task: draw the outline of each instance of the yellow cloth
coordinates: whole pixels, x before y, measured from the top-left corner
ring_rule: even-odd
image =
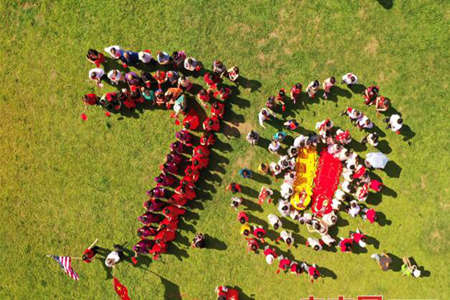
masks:
[[[294,189],[295,193],[291,197],[291,203],[296,209],[300,210],[304,210],[310,204],[311,200],[312,191],[313,183],[316,173],[317,162],[318,156],[316,149],[313,147],[309,148],[302,148],[299,152],[296,162],[296,179],[294,183]],[[307,193],[306,197],[302,203],[300,203],[300,196],[303,190]]]

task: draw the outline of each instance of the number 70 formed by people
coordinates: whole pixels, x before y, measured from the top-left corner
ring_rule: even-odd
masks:
[[[348,298],[343,296],[339,296],[336,298],[328,298],[328,300],[353,300],[353,299],[358,300],[383,300],[383,297],[381,296],[357,296],[357,298]],[[313,296],[309,296],[309,298],[303,298],[299,300],[327,300],[326,298],[318,298]]]

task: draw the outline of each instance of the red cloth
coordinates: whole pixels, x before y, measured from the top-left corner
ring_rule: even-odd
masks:
[[[383,185],[383,183],[377,180],[371,180],[369,186],[369,188],[376,192],[380,192]]]
[[[96,94],[87,94],[86,97],[87,97],[87,101],[84,102],[87,104],[92,105],[96,105],[97,103],[97,98]]]
[[[284,258],[280,260],[279,264],[279,268],[283,270],[287,270],[289,266],[291,263],[290,259]]]
[[[266,248],[268,249],[265,249],[263,253],[264,253],[265,256],[271,255],[275,258],[277,258],[277,255],[275,251],[271,248]]]
[[[239,211],[237,218],[239,222],[242,219],[244,219],[246,223],[248,223],[248,219],[249,221],[247,214],[245,212],[241,211],[240,213]]]
[[[341,240],[340,244],[339,242],[340,250],[343,252],[347,252],[352,250],[347,250],[347,247],[352,245],[353,244],[353,240],[349,238],[347,238],[342,240]]]
[[[113,281],[113,283],[114,289],[119,296],[122,300],[130,300],[128,293],[127,287],[120,283],[120,281],[116,278],[114,276]]]
[[[92,261],[93,257],[95,256],[95,252],[91,249],[87,248],[89,249],[86,249],[83,253],[84,256],[85,254],[87,258],[82,260],[87,263],[93,262]]]
[[[313,190],[312,199],[312,211],[319,216],[324,215],[332,211],[331,203],[339,182],[340,175],[342,171],[342,163],[325,149],[321,152],[314,182],[315,185]]]
[[[360,233],[356,233],[358,232],[354,233],[353,232],[352,237],[353,241],[357,243],[362,240],[365,239],[366,236],[364,234]]]
[[[98,53],[97,61],[96,59],[94,62],[97,67],[98,68],[99,68],[101,64],[105,62],[105,58],[103,54],[102,53]]]
[[[200,122],[198,114],[195,110],[196,109],[191,109],[183,120],[183,126],[187,126],[186,125],[188,122],[190,126],[189,129],[192,130],[196,130],[200,124]]]
[[[366,212],[366,216],[368,220],[370,223],[374,223],[376,219],[376,213],[374,209],[370,209]]]

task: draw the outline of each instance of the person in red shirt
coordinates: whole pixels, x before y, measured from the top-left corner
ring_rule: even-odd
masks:
[[[249,219],[247,215],[244,211],[240,211],[237,216],[237,220],[242,224],[244,224],[248,223]]]
[[[294,104],[296,104],[296,101],[299,100],[301,92],[302,92],[302,84],[300,83],[296,83],[291,89],[290,93],[290,97]]]
[[[166,227],[160,231],[158,233],[154,238],[155,242],[158,241],[160,241],[166,243],[170,242],[176,239],[176,231],[173,231]]]
[[[231,89],[222,87],[212,95],[216,98],[224,101],[228,99],[231,95]]]
[[[193,156],[196,157],[204,158],[208,158],[210,154],[210,149],[207,147],[203,145],[198,145],[200,146],[195,147],[193,151]]]
[[[158,240],[156,240],[155,243],[149,252],[151,254],[153,254],[153,259],[158,260],[161,253],[166,253],[167,251],[167,245],[165,242]]]
[[[213,73],[207,72],[206,72],[203,78],[207,85],[208,85],[209,89],[217,89],[217,84],[221,83],[222,81],[220,77]]]
[[[214,101],[211,107],[211,116],[216,117],[219,119],[223,119],[224,114],[225,110],[225,104],[221,102],[218,101]]]
[[[200,140],[200,144],[205,146],[210,147],[214,145],[216,141],[216,138],[214,132],[206,132],[201,136]]]
[[[224,286],[217,286],[215,289],[215,291],[217,295],[217,300],[227,300],[228,290],[228,288]]]
[[[253,238],[246,238],[247,242],[247,253],[251,251],[255,253],[259,248],[259,244],[257,240]]]
[[[191,130],[195,130],[199,127],[200,123],[200,120],[198,114],[195,110],[196,109],[191,108],[183,120],[183,127],[186,129]]]
[[[154,198],[144,202],[144,205],[143,205],[146,210],[149,211],[153,212],[160,211],[167,205],[166,202],[164,202]]]
[[[157,70],[154,77],[158,83],[159,89],[161,89],[163,84],[165,83],[167,79],[166,74],[165,72],[161,70]]]
[[[200,174],[200,169],[198,168],[196,168],[191,165],[192,166],[188,166],[185,170],[185,176],[183,177],[183,181],[184,180],[191,183],[195,183],[199,180]]]
[[[265,243],[264,238],[264,237],[266,234],[266,232],[262,226],[255,226],[253,229],[253,234],[261,243]]]
[[[142,239],[144,239],[150,236],[155,236],[158,232],[158,228],[153,226],[146,226],[139,228],[137,231],[137,235]]]
[[[147,226],[151,224],[152,223],[158,223],[163,219],[161,215],[160,214],[156,214],[149,212],[147,212],[142,215],[138,217],[138,222],[139,220],[142,224]]]
[[[377,86],[369,86],[364,92],[364,103],[367,105],[371,105],[375,104],[376,99],[378,96],[379,91],[379,87]]]
[[[178,218],[172,219],[165,218],[159,223],[158,230],[158,231],[166,228],[173,231],[176,231],[178,227],[179,221],[179,219]]]
[[[97,247],[91,247],[93,248],[88,248],[84,251],[82,256],[82,260],[87,263],[91,263],[95,258],[96,253],[97,255],[96,248]]]
[[[377,219],[376,212],[373,208],[367,209],[369,208],[364,208],[363,210],[362,208],[363,217],[362,215],[363,220],[367,220],[371,223],[373,224],[376,220]]]
[[[214,117],[208,118],[207,117],[203,123],[203,129],[206,131],[211,131],[218,132],[220,129],[220,120],[216,117],[212,116]]]
[[[207,167],[209,163],[209,159],[200,157],[192,157],[191,161],[192,161],[191,167],[194,169],[200,170],[205,168]]]
[[[83,101],[85,105],[98,105],[99,98],[96,94],[90,93],[92,94],[87,94],[83,96],[82,101]]]
[[[350,238],[340,239],[339,245],[341,252],[351,252],[352,250],[353,240]]]
[[[186,210],[172,205],[172,206],[165,207],[162,211],[163,214],[168,220],[177,219],[179,215],[183,215],[186,211]]]
[[[381,181],[375,180],[371,180],[369,184],[369,188],[374,191],[376,192],[380,192],[382,190],[383,184]]]
[[[88,61],[95,64],[98,69],[102,63],[103,64],[105,61],[105,59],[104,54],[103,54],[99,52],[94,49],[89,49],[86,58],[87,56]]]
[[[351,233],[350,236],[350,237],[353,241],[354,242],[360,246],[360,247],[365,248],[367,244],[365,242],[366,236],[358,229],[357,228],[356,232]]]
[[[226,188],[226,190],[230,191],[234,194],[237,193],[241,193],[242,191],[241,186],[238,184],[233,182],[229,184]]]
[[[290,265],[291,265],[291,261],[287,258],[282,255],[281,254],[278,258],[279,262],[278,268],[276,272],[278,275],[281,271],[285,271],[284,272],[288,270]]]
[[[319,278],[320,274],[318,270],[316,265],[314,264],[308,267],[308,275],[310,276],[311,282],[312,283],[317,279]]]
[[[286,106],[285,101],[284,101],[286,97],[286,93],[284,88],[280,89],[278,94],[276,98],[276,102],[280,104],[281,104],[282,112],[285,112],[286,108]]]
[[[269,264],[272,264],[273,262],[278,256],[274,249],[269,247],[268,244],[264,249],[263,253],[266,258],[266,262]]]
[[[207,108],[209,102],[211,98],[211,93],[205,89],[201,89],[197,94],[197,98],[204,107]]]
[[[303,269],[302,269],[300,264],[297,262],[293,261],[290,266],[290,272],[291,274],[300,275],[303,271]]]

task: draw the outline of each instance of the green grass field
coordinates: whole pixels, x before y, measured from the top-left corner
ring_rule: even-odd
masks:
[[[126,242],[129,248],[136,240],[137,218],[143,211],[142,204],[177,128],[167,111],[149,110],[131,117],[115,115],[108,119],[100,108],[91,107],[87,112],[89,119],[83,123],[79,117],[84,108],[79,98],[88,91],[103,92],[88,81],[87,72],[93,66],[84,59],[87,49],[119,44],[126,49],[182,50],[203,61],[208,68],[213,60],[219,58],[228,66],[236,64],[257,89],[243,88],[233,101],[228,126],[240,131],[240,137],[218,135],[223,147],[215,148],[215,158],[202,186],[204,197],[197,200],[169,254],[141,269],[126,263],[119,264],[114,273],[128,288],[131,299],[213,299],[215,285],[239,286],[250,299],[298,299],[312,295],[330,298],[339,296],[384,295],[386,299],[449,299],[449,179],[449,109],[447,96],[449,77],[449,2],[437,0],[394,0],[391,7],[381,0],[253,1],[4,1],[0,1],[0,80],[2,87],[0,94],[0,220],[0,299],[116,299],[111,281],[100,260],[90,265],[75,261],[72,266],[81,275],[78,282],[69,279],[46,254],[78,256],[96,237],[104,247]],[[301,245],[291,250],[293,257],[328,268],[327,276],[311,284],[306,277],[275,273],[276,267],[267,265],[262,255],[247,254],[234,211],[229,208],[230,196],[223,188],[233,179],[258,192],[261,184],[253,180],[241,181],[236,172],[245,166],[255,169],[260,162],[277,159],[261,147],[250,148],[244,138],[249,129],[255,128],[267,139],[277,130],[273,127],[259,128],[256,114],[268,96],[299,81],[306,85],[310,80],[342,75],[353,71],[364,85],[377,84],[404,118],[411,131],[408,140],[387,131],[373,109],[364,107],[361,95],[337,96],[338,100],[310,104],[307,109],[291,108],[304,127],[312,130],[316,122],[330,116],[339,127],[349,128],[357,141],[364,135],[338,114],[349,104],[366,112],[384,132],[389,157],[397,167],[392,170],[376,172],[393,192],[383,196],[375,208],[384,213],[391,225],[371,224],[340,214],[350,224],[339,228],[339,237],[358,227],[379,241],[379,250],[369,245],[367,253],[353,254],[314,251]],[[383,250],[400,257],[411,256],[429,272],[429,276],[418,279],[402,277],[400,272],[381,272],[369,255]],[[192,250],[188,244],[196,232],[205,232],[219,241],[220,249]],[[254,220],[266,220],[266,215],[277,208],[266,204],[261,211],[253,204],[247,209]],[[307,238],[307,231],[303,226],[298,233]],[[281,181],[272,179],[272,187],[278,187]]]

